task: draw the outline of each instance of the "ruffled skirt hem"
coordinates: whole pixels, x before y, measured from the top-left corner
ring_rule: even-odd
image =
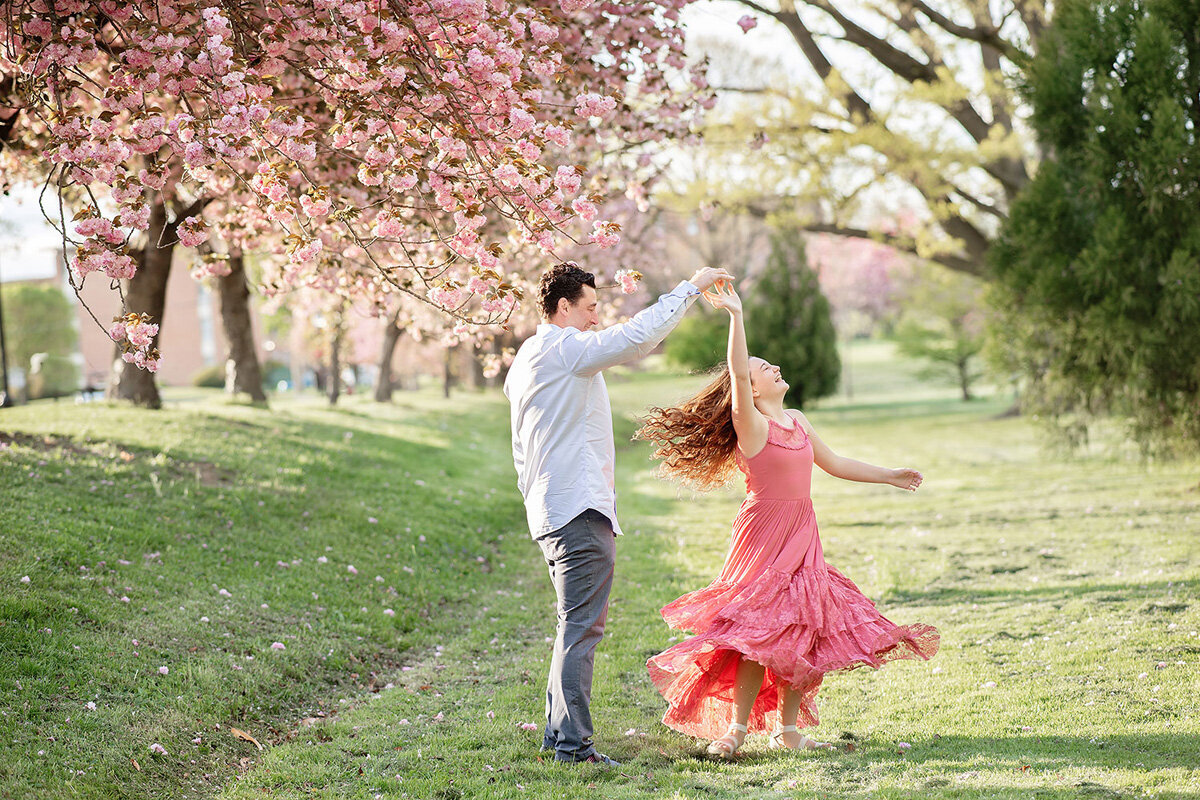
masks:
[[[936,628],[922,624],[898,626],[879,614],[873,602],[837,570],[827,566],[784,573],[769,568],[745,586],[719,580],[668,605],[661,612],[672,628],[699,632],[648,660],[648,667],[653,683],[670,705],[663,723],[681,732],[713,740],[724,734],[733,716],[733,691],[738,663],[744,658],[765,665],[768,675],[751,711],[749,730],[765,732],[779,723],[779,689],[790,688],[801,695],[799,727],[818,725],[815,697],[825,674],[865,666],[878,667],[894,659],[930,659],[938,650],[940,638]]]

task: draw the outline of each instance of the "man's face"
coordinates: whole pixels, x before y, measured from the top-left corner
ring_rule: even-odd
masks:
[[[563,327],[573,327],[581,331],[586,331],[599,324],[597,293],[593,287],[584,285],[580,296],[574,304],[566,302],[566,310],[561,323]],[[563,308],[564,301],[560,301],[560,308]]]

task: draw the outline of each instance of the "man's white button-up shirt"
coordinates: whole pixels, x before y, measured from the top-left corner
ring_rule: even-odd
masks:
[[[611,409],[602,370],[649,354],[681,320],[688,307],[701,292],[689,282],[684,281],[627,321],[597,332],[543,323],[519,349],[506,378],[504,391],[511,404],[512,447],[519,488],[524,498],[530,532],[534,539],[561,528],[585,510],[593,509],[607,516],[618,534],[614,475],[615,455]]]

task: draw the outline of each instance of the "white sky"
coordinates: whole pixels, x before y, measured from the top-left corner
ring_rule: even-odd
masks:
[[[55,259],[61,245],[61,238],[44,218],[38,206],[38,190],[34,188],[14,189],[9,196],[0,196],[0,279],[4,282],[52,278],[55,274]]]

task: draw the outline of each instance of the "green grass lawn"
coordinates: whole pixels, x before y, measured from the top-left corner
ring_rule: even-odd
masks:
[[[554,600],[539,552],[526,533],[508,453],[507,406],[499,394],[405,394],[389,408],[354,397],[332,411],[316,399],[280,400],[269,411],[225,404],[216,395],[157,413],[52,403],[3,411],[0,424],[0,797],[643,798],[1135,797],[1200,798],[1200,463],[1142,463],[1118,447],[1050,456],[1029,421],[1002,417],[1008,398],[958,403],[953,387],[920,384],[888,348],[870,344],[851,351],[855,392],[828,400],[809,414],[831,447],[861,459],[924,469],[927,482],[916,495],[816,476],[813,491],[826,555],[899,623],[926,621],[942,630],[942,651],[933,659],[828,677],[820,699],[820,736],[840,743],[838,752],[776,753],[755,737],[732,764],[708,760],[701,743],[660,726],[663,704],[646,677],[643,661],[675,640],[656,609],[712,579],[722,560],[740,491],[694,496],[656,478],[644,445],[627,442],[645,405],[677,401],[700,379],[618,371],[610,377],[619,449],[619,505],[623,526],[608,631],[598,653],[593,707],[600,749],[626,762],[619,770],[553,764],[537,754]],[[231,726],[253,735],[266,749],[233,736]]]

